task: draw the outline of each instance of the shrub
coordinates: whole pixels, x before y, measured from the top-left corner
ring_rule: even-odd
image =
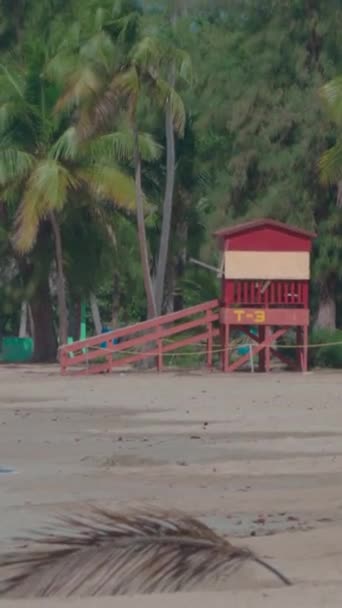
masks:
[[[332,330],[321,329],[317,330],[313,330],[310,336],[310,344],[315,345],[323,345],[318,347],[309,348],[309,363],[312,367],[335,368],[342,368],[342,330]],[[324,345],[328,343],[328,347]]]

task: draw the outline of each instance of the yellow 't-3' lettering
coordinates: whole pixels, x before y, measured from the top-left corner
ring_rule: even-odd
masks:
[[[266,314],[264,310],[262,310],[247,312],[246,310],[240,309],[236,309],[233,311],[236,318],[236,322],[239,323],[243,322],[244,319],[247,319],[249,321],[253,321],[260,324],[264,323],[266,319]]]
[[[245,314],[245,311],[240,309],[236,309],[235,311],[234,309],[234,313],[237,317],[237,322],[241,322],[242,318]]]
[[[255,322],[257,323],[261,323],[265,322],[266,317],[265,312],[264,310],[260,310],[255,312]]]

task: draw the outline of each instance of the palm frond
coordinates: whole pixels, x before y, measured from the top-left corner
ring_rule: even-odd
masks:
[[[57,211],[61,210],[65,202],[67,195],[68,189],[76,189],[77,185],[77,179],[63,166],[55,160],[50,159],[40,162],[31,176],[26,189],[26,193],[28,204],[36,205],[43,210],[45,204],[49,210]]]
[[[2,96],[5,90],[8,95],[23,98],[24,94],[24,90],[25,82],[21,76],[21,72],[17,69],[12,73],[8,67],[1,63],[0,66],[0,88]]]
[[[328,112],[330,116],[337,124],[342,125],[342,75],[325,84],[320,91],[321,96],[327,108]]]
[[[99,164],[85,169],[81,169],[76,172],[77,177],[86,185],[91,193],[98,201],[103,202],[108,201],[112,203],[117,207],[127,211],[135,211],[135,187],[134,180],[119,169],[113,166],[106,166]]]
[[[35,242],[39,224],[51,211],[60,211],[63,207],[66,201],[69,190],[76,189],[78,185],[77,179],[64,167],[55,160],[49,159],[40,162],[30,176],[25,186],[23,199],[16,216],[15,229],[13,240],[15,248],[21,253],[25,253],[31,249]]]
[[[0,134],[5,133],[12,123],[14,118],[18,115],[18,104],[14,101],[7,101],[2,103],[0,107]]]
[[[141,21],[139,12],[134,10],[128,14],[120,17],[117,16],[120,15],[122,6],[121,5],[121,0],[119,0],[113,8],[113,12],[112,12],[114,19],[110,25],[114,26],[114,29],[119,32],[118,41],[125,44],[130,42],[132,43],[139,38],[139,34],[141,27]]]
[[[79,143],[76,128],[72,126],[67,129],[66,130],[51,147],[49,151],[49,158],[57,160],[75,160],[79,152]]]
[[[170,100],[171,110],[173,118],[175,130],[182,137],[184,133],[185,124],[186,120],[186,114],[185,107],[183,101],[180,96],[175,90],[176,89],[171,89],[169,94]]]
[[[162,153],[163,149],[161,145],[157,143],[151,134],[145,132],[140,132],[138,136],[138,143],[141,159],[147,162],[151,162],[159,159]]]
[[[78,130],[82,139],[88,138],[97,132],[102,131],[112,125],[113,121],[121,110],[122,104],[119,103],[123,98],[127,100],[129,109],[133,109],[138,96],[140,87],[138,74],[136,68],[134,67],[115,75],[106,89],[94,97],[91,110],[81,108],[78,123]]]
[[[103,132],[112,127],[114,119],[120,110],[119,103],[119,98],[117,92],[107,89],[97,96],[89,106],[86,104],[80,106],[78,111],[77,130],[80,140],[83,141],[93,137],[97,134]]]
[[[162,59],[163,55],[163,51],[157,39],[149,36],[145,36],[135,47],[132,52],[131,56],[133,63],[137,65],[145,70],[154,69],[154,70],[158,68]]]
[[[192,71],[192,64],[190,55],[185,51],[181,49],[175,49],[173,53],[177,71],[181,79],[187,83],[191,83],[193,74]]]
[[[235,547],[226,539],[218,535],[204,524],[190,516],[179,512],[139,511],[122,514],[102,509],[94,509],[77,515],[63,517],[60,521],[65,530],[59,534],[48,529],[46,533],[24,541],[30,543],[35,542],[36,546],[25,551],[17,551],[0,557],[0,595],[8,597],[87,596],[109,596],[136,593],[175,592],[215,586],[225,581],[250,559],[268,569],[284,583],[289,585],[290,581],[272,566],[264,562],[248,549]]]
[[[98,8],[95,15],[94,26],[95,33],[82,41],[80,22],[75,22],[67,32],[63,41],[58,50],[48,62],[45,68],[44,72],[47,77],[63,86],[74,75],[78,72],[80,74],[87,67],[96,72],[97,69],[108,71],[112,65],[116,55],[115,51],[115,47],[110,37],[103,29],[103,20],[106,12],[101,8]]]
[[[339,182],[342,178],[342,141],[339,141],[330,149],[323,153],[319,163],[320,173],[321,179],[323,183],[329,184],[333,184]]]
[[[81,42],[81,19],[76,19],[70,26],[67,30],[59,46],[60,51],[70,51],[71,49],[78,50],[80,46]]]
[[[80,67],[78,55],[70,48],[63,48],[48,61],[44,69],[44,75],[52,81],[64,86],[65,84]]]
[[[113,215],[109,216],[108,211],[105,207],[101,206],[90,206],[90,212],[98,224],[102,225],[110,242],[114,249],[117,248],[117,240],[113,224],[112,226],[113,220]]]
[[[89,149],[90,157],[98,162],[102,160],[109,162],[112,160],[117,160],[121,161],[126,160],[132,160],[134,148],[133,135],[128,131],[118,131],[94,138],[94,140],[89,143]]]
[[[100,76],[96,74],[95,70],[87,65],[81,65],[69,78],[63,93],[57,102],[56,107],[56,112],[64,110],[69,110],[85,101],[90,99],[97,95],[102,86],[102,80]]]
[[[36,162],[34,157],[30,154],[13,146],[3,138],[1,143],[0,152],[0,185],[5,186],[15,180],[21,180],[29,175]]]
[[[87,41],[80,49],[80,56],[81,60],[106,71],[108,73],[113,64],[116,54],[116,50],[109,35],[104,30],[99,31]]]
[[[129,97],[135,97],[138,95],[140,87],[139,78],[137,70],[135,65],[127,70],[115,76],[111,84],[111,90],[117,90],[121,95],[125,95]]]
[[[89,145],[90,157],[97,161],[102,159],[106,162],[113,160],[132,160],[134,153],[134,137],[131,130],[119,131],[101,136],[94,139]],[[138,141],[141,158],[146,161],[152,161],[158,159],[162,153],[162,148],[153,138],[149,133],[139,133]]]
[[[23,254],[31,250],[36,241],[40,221],[40,217],[37,206],[25,204],[24,200],[19,207],[16,216],[14,226],[14,233],[12,239],[13,245],[16,250],[22,254]]]
[[[103,32],[103,28],[105,24],[107,15],[105,9],[101,7],[97,7],[95,14],[95,18],[94,21],[95,31],[99,32]]]
[[[17,205],[20,200],[22,192],[22,182],[14,180],[13,182],[4,187],[1,187],[1,201],[7,204],[8,208],[15,209]]]
[[[30,130],[33,138],[36,135],[35,130],[37,123],[41,117],[40,110],[34,104],[30,103],[25,99],[8,96],[8,98],[4,96],[0,102],[0,124],[1,148],[5,148],[5,143],[4,138],[6,138],[6,145],[8,145],[13,129],[17,128],[18,121]]]
[[[186,118],[186,113],[184,104],[182,99],[175,89],[168,84],[164,79],[157,79],[155,82],[155,88],[158,101],[164,108],[168,102],[170,104],[175,130],[181,137],[184,133]]]

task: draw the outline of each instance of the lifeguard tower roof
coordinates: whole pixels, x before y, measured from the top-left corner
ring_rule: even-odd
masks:
[[[286,224],[275,220],[262,218],[218,230],[214,234],[219,240],[224,249],[236,250],[253,251],[310,251],[312,240],[317,236],[313,232]]]

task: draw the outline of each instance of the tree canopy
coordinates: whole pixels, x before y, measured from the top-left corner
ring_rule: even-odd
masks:
[[[314,230],[318,234],[313,251],[312,323],[332,329],[342,322],[341,286],[342,282],[342,47],[341,43],[342,9],[339,0],[173,0],[162,2],[150,0],[14,0],[0,0],[0,335],[17,334],[22,303],[28,302],[38,360],[55,359],[57,342],[78,336],[80,303],[95,297],[102,323],[115,325],[142,320],[156,310],[164,312],[216,296],[219,288],[216,276],[189,263],[192,256],[218,267],[219,255],[212,234],[217,227],[256,217],[270,217]]]

